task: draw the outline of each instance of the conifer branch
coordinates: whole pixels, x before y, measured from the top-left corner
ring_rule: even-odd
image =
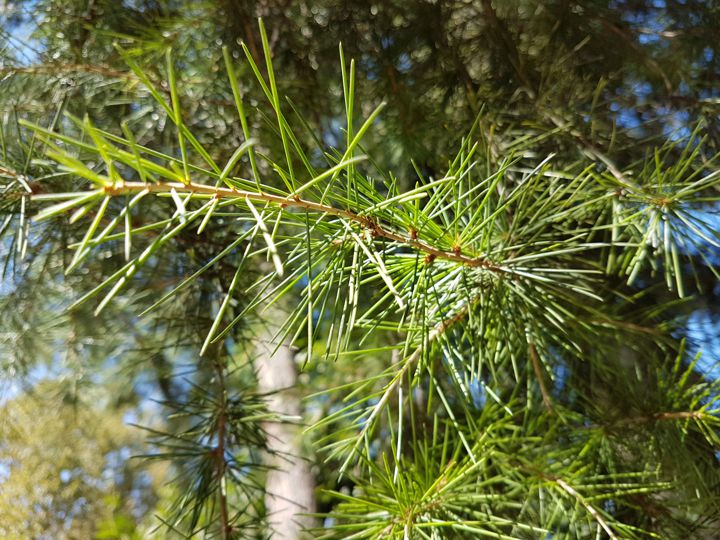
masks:
[[[610,427],[619,426],[650,424],[659,421],[669,421],[692,420],[702,420],[710,416],[702,411],[672,411],[670,412],[663,412],[654,414],[635,417],[624,418],[617,421],[610,425]]]
[[[576,499],[588,512],[598,524],[608,535],[611,540],[618,540],[618,536],[614,532],[607,522],[596,508],[592,505],[578,492],[570,485],[561,478],[549,477],[552,481],[564,491]]]
[[[529,354],[534,372],[541,392],[543,402],[549,414],[554,414],[554,410],[552,404],[552,400],[545,384],[542,368],[538,356],[535,344],[531,340],[528,344]]]
[[[131,72],[119,70],[103,65],[77,64],[64,64],[60,65],[44,64],[46,65],[24,66],[16,66],[0,67],[0,76],[7,75],[23,74],[34,75],[65,75],[72,72],[96,74],[111,78],[122,78],[137,81],[137,77]]]
[[[216,360],[215,367],[217,377],[218,389],[220,393],[219,400],[219,405],[220,409],[217,421],[217,444],[215,448],[219,488],[218,492],[219,500],[220,522],[220,536],[222,540],[226,540],[230,538],[232,528],[230,524],[225,479],[227,464],[225,460],[226,446],[227,399],[227,392],[225,381],[224,367],[220,364],[220,360]]]
[[[415,238],[396,233],[370,218],[353,212],[328,205],[296,197],[287,197],[280,195],[229,188],[217,187],[191,182],[186,183],[176,182],[146,183],[140,182],[124,182],[104,187],[105,194],[113,196],[140,192],[145,190],[155,193],[171,193],[173,190],[178,193],[189,193],[201,195],[207,195],[220,199],[246,199],[265,202],[277,205],[281,208],[294,207],[336,216],[359,224],[369,230],[373,236],[386,238],[412,247],[427,254],[429,263],[436,258],[457,262],[472,267],[480,267],[497,273],[508,271],[482,257],[469,256],[453,251],[446,251],[430,245]]]
[[[427,339],[416,348],[412,354],[403,361],[404,365],[395,375],[385,388],[382,396],[373,408],[372,412],[364,423],[364,427],[358,435],[357,440],[342,467],[341,472],[345,470],[352,456],[358,448],[366,434],[369,432],[375,419],[385,406],[394,390],[398,387],[404,377],[417,362],[421,357],[423,352],[447,331],[467,316],[472,306],[481,298],[478,296],[473,298],[464,305],[453,315],[438,323],[428,335]]]

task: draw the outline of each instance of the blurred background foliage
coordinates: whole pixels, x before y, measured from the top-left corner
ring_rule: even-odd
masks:
[[[2,444],[3,488],[0,497],[0,534],[7,539],[71,537],[76,538],[141,538],[139,526],[150,509],[154,508],[162,491],[160,480],[164,474],[163,466],[145,468],[129,457],[142,451],[142,439],[124,422],[123,409],[102,403],[108,401],[106,392],[84,392],[82,401],[69,392],[66,381],[45,380],[2,404]]]
[[[337,43],[355,60],[357,105],[363,118],[383,99],[388,105],[361,143],[381,171],[392,170],[403,189],[413,188],[419,174],[439,178],[478,114],[487,153],[499,160],[517,141],[532,140],[529,158],[555,153],[558,165],[572,168],[589,158],[611,171],[635,167],[666,142],[687,139],[698,124],[705,138],[700,159],[710,162],[720,149],[720,54],[717,43],[720,7],[710,0],[447,0],[425,1],[60,0],[3,1],[0,5],[0,249],[4,266],[0,286],[0,363],[4,390],[0,428],[0,534],[9,538],[142,538],[162,522],[182,523],[171,536],[196,531],[222,535],[214,526],[219,509],[211,505],[197,511],[183,494],[212,494],[218,479],[206,449],[214,443],[196,428],[202,420],[216,426],[216,410],[228,411],[234,395],[239,417],[260,414],[252,341],[261,322],[249,314],[208,357],[197,358],[225,289],[237,270],[232,256],[219,261],[160,308],[142,319],[138,314],[229,245],[243,232],[238,222],[218,216],[201,235],[183,231],[141,269],[108,310],[96,317],[88,305],[66,310],[92,284],[123,266],[120,240],[65,276],[72,255],[66,247],[84,237],[85,224],[66,220],[29,225],[38,208],[29,196],[46,190],[45,180],[70,192],[77,185],[38,157],[39,140],[18,122],[21,118],[49,128],[63,126],[67,112],[121,137],[125,124],[141,145],[175,156],[181,154],[173,123],[128,64],[132,60],[169,101],[167,48],[178,76],[183,123],[219,162],[226,162],[244,139],[223,61],[222,46],[229,48],[248,108],[252,134],[266,146],[279,139],[240,46],[244,42],[265,73],[257,16],[264,19],[284,109],[306,147],[343,146],[345,113]],[[657,305],[664,306],[665,336],[686,337],[693,352],[704,346],[707,359],[716,358],[720,287],[711,265],[719,260],[716,252],[692,253],[700,294],[682,303],[657,286],[635,296],[633,320],[658,321]],[[629,384],[624,370],[598,370],[583,364],[567,377],[565,399],[579,409],[616,407],[617,417],[641,418],[658,385]],[[229,494],[240,511],[234,518],[239,537],[267,537],[262,501],[265,441],[250,427],[240,429],[235,443],[243,489]],[[296,379],[299,396],[346,383],[382,369],[385,359],[371,356],[362,362],[311,363]],[[697,530],[697,538],[714,537],[718,483],[707,494],[707,508],[669,517],[668,530]],[[355,480],[338,478],[336,469],[311,460],[311,472],[318,487],[350,494]],[[134,217],[134,229],[164,219],[166,204],[155,201]],[[319,397],[304,404],[308,423],[327,415],[336,404]],[[171,463],[128,459],[137,453],[163,457],[168,442],[181,440]],[[718,479],[718,463],[713,453],[698,461],[697,475]],[[637,492],[635,513],[659,513],[639,522],[662,521],[663,515]],[[691,373],[696,382],[717,376],[705,359]],[[318,491],[318,512],[331,511],[338,499]],[[156,230],[133,238],[140,250],[153,242]],[[247,268],[247,283],[265,271],[261,265]],[[667,146],[668,162],[682,153],[682,147]],[[677,352],[677,345],[650,343],[648,347]],[[689,454],[673,445],[668,460]],[[649,269],[644,269],[639,281],[653,282]],[[628,297],[638,290],[617,285]],[[149,435],[128,423],[151,427]],[[240,292],[235,312],[247,301]],[[345,513],[360,512],[349,501]]]

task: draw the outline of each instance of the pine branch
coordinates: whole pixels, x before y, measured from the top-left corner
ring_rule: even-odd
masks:
[[[0,76],[7,75],[21,74],[36,75],[64,75],[72,72],[98,74],[110,78],[121,78],[135,81],[139,80],[133,73],[112,68],[108,66],[88,64],[59,64],[61,65],[45,64],[47,65],[17,66],[0,67]]]
[[[221,365],[220,360],[216,358],[215,363],[215,368],[217,379],[219,408],[217,420],[217,444],[215,449],[219,487],[218,489],[220,516],[220,531],[222,540],[229,540],[232,529],[229,518],[228,506],[225,475],[226,475],[227,464],[225,460],[226,446],[227,399],[227,391],[225,383],[225,379],[224,366]]]
[[[165,182],[155,184],[138,182],[122,182],[104,188],[104,192],[108,195],[114,196],[145,191],[156,193],[170,193],[174,190],[178,193],[189,193],[203,195],[209,195],[216,198],[247,199],[266,202],[278,205],[281,209],[287,207],[295,207],[336,216],[359,224],[369,230],[373,236],[381,237],[407,245],[428,254],[426,261],[430,263],[436,258],[457,262],[470,267],[480,267],[495,272],[508,272],[504,268],[496,265],[482,257],[473,257],[452,251],[444,251],[412,237],[402,235],[392,231],[370,218],[346,210],[296,197],[292,198],[261,192],[255,192],[230,188],[215,187],[197,183]]]
[[[710,415],[703,411],[674,411],[672,412],[664,412],[648,415],[634,417],[624,418],[605,426],[593,425],[588,428],[631,426],[654,423],[660,421],[665,421],[696,420],[700,421],[710,419],[717,420],[717,417]]]
[[[531,340],[528,344],[530,358],[535,375],[540,389],[544,405],[550,415],[554,414],[554,412],[551,398],[546,386],[542,369],[535,345]]]
[[[429,333],[426,341],[417,347],[411,355],[401,362],[405,363],[386,386],[381,397],[364,423],[364,426],[357,437],[357,441],[353,446],[340,470],[343,472],[347,467],[352,457],[373,425],[374,421],[386,405],[391,395],[400,384],[405,375],[411,370],[424,353],[434,342],[455,325],[461,321],[468,315],[471,308],[481,298],[478,296],[468,302],[453,315],[440,322]]]
[[[590,504],[587,500],[570,485],[561,478],[553,477],[545,477],[552,481],[564,491],[576,499],[588,512],[609,536],[613,540],[618,540],[617,536],[607,522],[596,508]]]

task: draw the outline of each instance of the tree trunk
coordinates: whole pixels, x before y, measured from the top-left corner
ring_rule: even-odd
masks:
[[[303,514],[315,512],[314,479],[308,462],[302,455],[301,426],[294,423],[280,422],[272,422],[264,425],[268,440],[268,449],[267,464],[270,468],[267,474],[265,503],[270,527],[273,531],[273,538],[293,540],[304,537],[302,530],[314,526],[314,519]],[[282,416],[301,417],[301,407],[300,400],[294,387],[297,381],[297,368],[295,364],[293,350],[283,343],[273,355],[274,344],[268,339],[262,341],[258,348],[257,368],[259,389],[265,393],[273,392],[268,398],[268,409]],[[272,324],[266,335],[272,336]]]

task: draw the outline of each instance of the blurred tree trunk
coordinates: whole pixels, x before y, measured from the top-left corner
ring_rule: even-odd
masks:
[[[265,502],[270,526],[273,531],[273,538],[292,540],[304,537],[302,530],[314,526],[314,519],[303,514],[315,512],[314,481],[309,464],[302,454],[301,427],[297,423],[281,422],[271,422],[264,425],[267,436],[268,449],[267,464],[270,468],[267,473]],[[301,417],[301,403],[295,387],[297,380],[297,369],[294,359],[294,351],[283,343],[273,355],[275,344],[272,340],[274,325],[271,321],[265,333],[266,338],[260,342],[256,364],[259,390],[264,393],[272,393],[268,398],[268,409],[281,416]],[[270,318],[280,317],[280,313],[271,313]]]

